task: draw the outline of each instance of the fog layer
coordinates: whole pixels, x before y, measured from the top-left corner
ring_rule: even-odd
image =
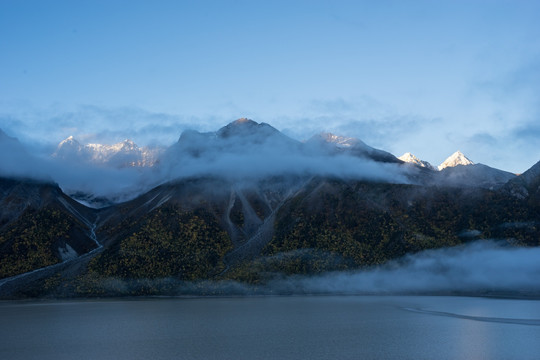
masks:
[[[480,241],[470,244],[456,247],[425,251],[407,256],[379,267],[363,271],[330,273],[322,276],[305,278],[293,277],[285,281],[278,281],[271,286],[282,291],[298,293],[414,293],[457,292],[495,292],[540,293],[540,248],[511,247],[502,242],[492,241]]]

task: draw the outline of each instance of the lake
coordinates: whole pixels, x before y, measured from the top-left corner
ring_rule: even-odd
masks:
[[[540,301],[489,298],[431,296],[293,296],[289,297],[177,298],[31,302],[0,302],[0,359],[536,359],[540,358]]]

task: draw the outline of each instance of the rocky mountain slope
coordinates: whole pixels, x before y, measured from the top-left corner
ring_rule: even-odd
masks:
[[[58,263],[89,252],[99,246],[92,233],[96,216],[91,210],[81,205],[67,196],[54,184],[46,183],[24,179],[12,179],[0,178],[0,278],[4,278]]]

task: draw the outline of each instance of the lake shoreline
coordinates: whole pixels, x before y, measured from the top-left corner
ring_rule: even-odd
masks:
[[[6,298],[0,298],[0,304],[18,302],[25,303],[29,302],[44,303],[48,302],[97,301],[136,301],[180,299],[190,300],[193,299],[211,299],[274,298],[285,297],[283,298],[304,297],[330,297],[334,296],[347,297],[383,297],[387,298],[396,297],[434,297],[481,298],[489,299],[528,300],[535,301],[540,300],[540,294],[536,293],[529,294],[525,293],[498,292],[496,293],[471,292],[454,292],[390,293],[337,293],[268,293],[260,294],[256,293],[248,294],[250,293],[240,294],[236,293],[226,294],[204,294],[152,295],[99,296],[50,297]]]

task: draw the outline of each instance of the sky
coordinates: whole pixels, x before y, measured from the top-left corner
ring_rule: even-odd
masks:
[[[458,149],[473,161],[520,174],[540,160],[540,21],[540,1],[336,1],[136,1],[106,0],[78,1],[0,0],[0,130],[45,152],[72,134],[81,142],[115,143],[129,137],[139,145],[169,145],[177,141],[183,130],[214,131],[242,116],[270,124],[290,136],[301,141],[323,131],[359,138],[368,144],[399,156],[408,151],[436,166]]]

